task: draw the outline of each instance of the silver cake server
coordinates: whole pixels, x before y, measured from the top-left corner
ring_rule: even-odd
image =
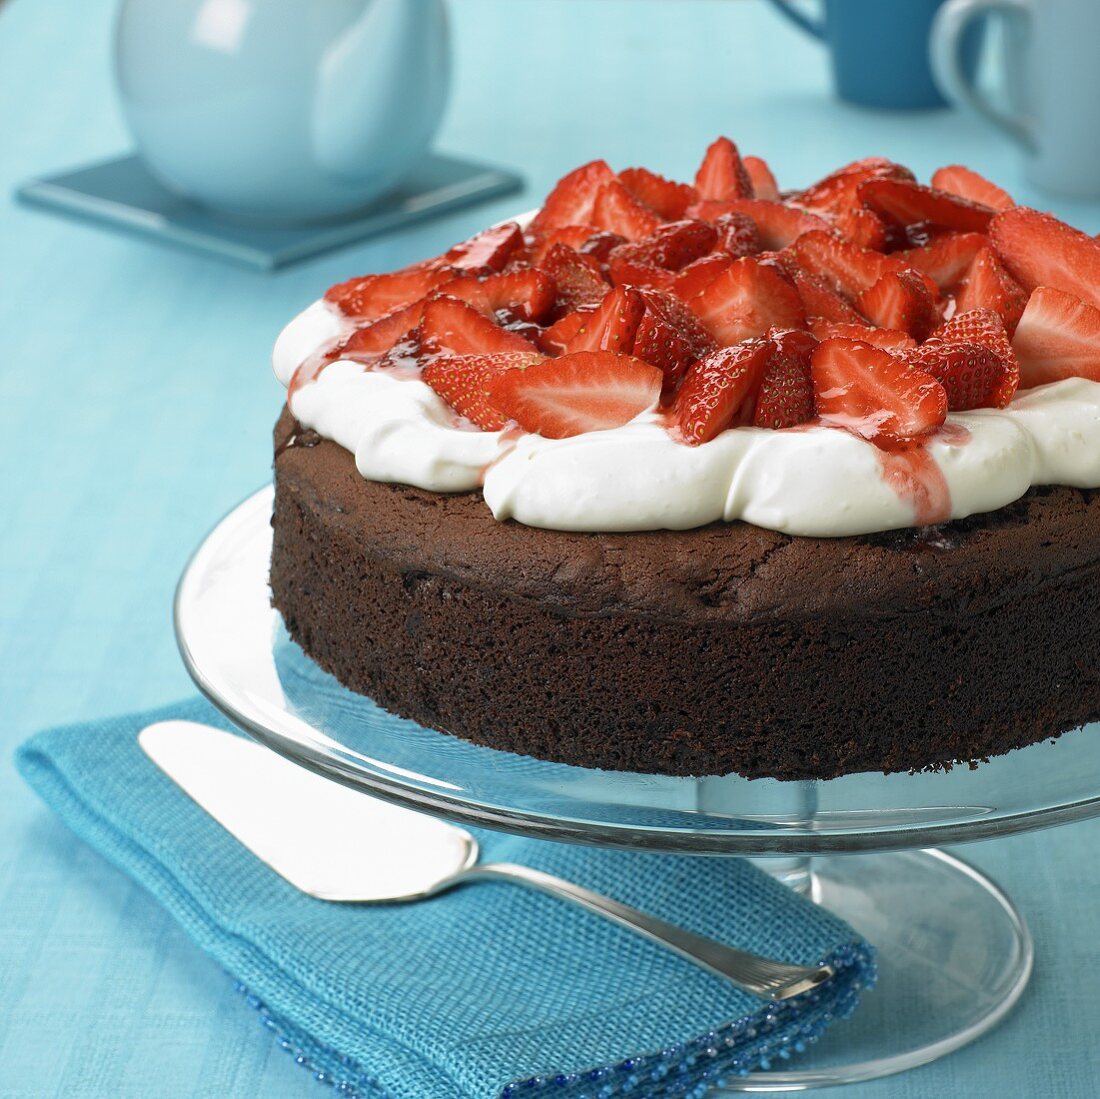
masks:
[[[453,824],[370,797],[308,771],[252,741],[206,725],[176,720],[152,724],[139,733],[139,744],[152,761],[247,849],[300,891],[325,901],[362,903],[409,902],[426,899],[463,884],[479,880],[504,880],[532,887],[574,903],[630,929],[762,998],[780,1000],[808,991],[833,976],[828,966],[804,967],[760,957],[695,934],[565,880],[524,866],[504,863],[477,865],[478,845],[473,836]]]

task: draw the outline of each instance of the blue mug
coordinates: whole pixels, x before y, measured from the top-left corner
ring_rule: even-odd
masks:
[[[822,17],[815,21],[790,0],[770,0],[775,7],[798,26],[823,41],[830,52],[837,94],[844,100],[863,106],[893,109],[918,109],[939,108],[949,105],[934,80],[929,57],[929,41],[933,22],[943,0],[824,0]],[[971,82],[977,68],[984,26],[978,22],[969,27],[959,47],[959,63]]]

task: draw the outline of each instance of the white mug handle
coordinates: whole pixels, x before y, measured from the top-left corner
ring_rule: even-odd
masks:
[[[948,0],[938,11],[933,24],[929,46],[931,67],[936,81],[945,97],[957,105],[969,108],[984,117],[1026,148],[1035,146],[1032,134],[1025,122],[995,107],[966,77],[960,59],[961,39],[967,28],[976,18],[991,12],[1003,13],[1010,18],[1031,19],[1031,10],[1027,0]]]

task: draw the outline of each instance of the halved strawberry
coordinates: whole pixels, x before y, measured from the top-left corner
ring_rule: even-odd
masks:
[[[968,270],[979,251],[989,245],[989,237],[979,233],[956,233],[952,232],[933,238],[924,246],[896,252],[894,256],[913,268],[931,277],[941,290],[950,290],[957,286]]]
[[[489,398],[491,405],[520,425],[524,430],[550,438],[566,438],[586,432],[609,429],[621,426],[658,402],[663,377],[658,369],[634,357],[607,351],[571,353],[541,362],[522,370],[506,370],[489,381]]]
[[[713,253],[696,261],[677,273],[669,287],[669,291],[685,302],[695,297],[721,274],[732,265],[733,259],[725,253]]]
[[[613,280],[616,261],[621,267],[625,264],[662,268],[668,270],[678,270],[711,251],[718,237],[716,228],[704,222],[695,220],[682,220],[661,225],[654,233],[636,242],[627,242],[614,249],[609,259]]]
[[[595,199],[591,216],[592,223],[599,228],[616,233],[629,241],[636,241],[649,236],[662,224],[659,215],[637,200],[617,178],[600,187]]]
[[[777,201],[780,195],[775,177],[764,159],[754,156],[744,156],[742,160],[743,166],[751,181],[753,196],[764,200]]]
[[[675,272],[650,264],[623,257],[612,257],[608,264],[608,272],[613,286],[625,286],[647,287],[660,290],[666,290],[670,288],[675,277]]]
[[[689,300],[688,304],[719,344],[730,345],[764,333],[773,326],[784,329],[805,327],[805,315],[798,292],[775,267],[758,262],[755,258],[746,257],[734,261],[699,294]]]
[[[946,322],[933,332],[929,338],[951,342],[973,343],[987,348],[999,356],[1006,364],[1010,372],[1019,375],[1019,368],[1016,356],[1001,317],[993,311],[984,308],[957,312]]]
[[[564,352],[566,346],[590,320],[594,308],[576,310],[563,316],[552,325],[544,330],[537,336],[535,341],[540,349],[551,355],[558,355]]]
[[[523,234],[516,222],[507,222],[489,228],[454,246],[439,258],[439,264],[472,273],[500,272],[514,254],[524,246]]]
[[[821,318],[812,318],[809,323],[810,330],[819,341],[837,338],[861,341],[892,353],[904,352],[917,346],[916,340],[905,331],[869,326],[864,323],[847,323],[831,321]]]
[[[566,353],[607,350],[625,354],[631,351],[639,324],[645,311],[645,304],[640,292],[632,287],[617,287],[606,294],[601,303],[595,310],[587,314],[583,323],[565,346]]]
[[[906,265],[896,258],[860,248],[831,234],[822,232],[810,232],[799,238],[793,245],[793,252],[800,266],[825,281],[828,286],[847,300],[853,301],[887,272],[904,270]],[[935,285],[929,278],[930,290],[935,290]]]
[[[933,298],[918,273],[910,270],[886,272],[870,287],[859,295],[854,302],[856,309],[875,326],[907,332],[919,341],[927,336],[939,319]]]
[[[346,315],[363,320],[375,320],[401,309],[420,299],[454,276],[454,272],[447,268],[419,267],[400,272],[362,276],[333,286],[325,294],[325,299],[336,304]]]
[[[861,208],[862,204],[858,194],[859,185],[867,179],[878,178],[913,179],[913,174],[909,170],[885,158],[869,157],[843,166],[791,198],[794,203],[805,208],[833,215]]]
[[[568,312],[576,309],[593,308],[602,301],[607,292],[608,287],[598,260],[591,256],[581,254],[561,243],[556,243],[548,250],[539,267],[553,280],[557,290],[556,313]]]
[[[676,297],[659,291],[643,289],[639,291],[645,306],[645,311],[638,325],[633,342],[632,354],[661,369],[664,376],[663,398],[667,400],[677,389],[686,371],[691,364],[714,350],[717,344],[690,309]]]
[[[713,225],[718,234],[713,249],[736,258],[760,252],[763,247],[755,222],[745,213],[731,212],[715,218]]]
[[[905,354],[905,361],[933,376],[946,389],[949,411],[963,411],[982,407],[1003,408],[1009,404],[1018,386],[1019,377],[998,354],[979,344],[932,339]]]
[[[467,303],[454,298],[440,296],[425,303],[420,324],[421,338],[424,351],[429,356],[443,355],[452,356],[480,355],[514,351],[531,353],[533,348],[530,342],[517,334],[503,330]]]
[[[743,214],[751,218],[757,229],[763,249],[778,250],[785,248],[803,234],[817,230],[827,231],[830,225],[815,215],[778,202],[747,198],[727,201],[726,212]]]
[[[821,279],[805,271],[796,264],[789,264],[788,273],[799,296],[808,317],[861,325],[865,323],[863,317]]]
[[[972,202],[967,199],[911,181],[886,178],[874,178],[862,182],[857,191],[863,202],[888,222],[901,226],[923,222],[949,229],[979,232],[985,232],[994,214],[989,207]]]
[[[949,165],[936,170],[931,179],[931,184],[934,188],[954,194],[997,211],[1009,209],[1015,206],[1015,202],[1007,192],[978,173],[962,165]]]
[[[1028,388],[1076,376],[1100,382],[1100,309],[1056,288],[1039,287],[1032,294],[1017,327],[1012,344],[1019,359],[1021,386]]]
[[[489,355],[474,355],[438,358],[428,363],[422,371],[422,379],[449,405],[484,431],[498,431],[506,425],[508,418],[489,404],[488,389],[490,381],[506,370],[525,368],[545,359],[533,348],[528,352],[512,352]]]
[[[595,160],[573,170],[561,179],[546,198],[540,211],[531,222],[530,230],[536,234],[569,225],[582,225],[591,224],[593,207],[599,187],[615,179],[615,175],[604,160]]]
[[[813,388],[810,373],[810,358],[818,342],[810,333],[803,331],[778,332],[773,330],[769,335],[775,345],[775,350],[769,358],[761,380],[752,421],[754,426],[779,430],[796,426],[811,419],[815,412]]]
[[[523,320],[540,321],[551,311],[556,298],[556,289],[553,279],[538,269],[522,269],[490,275],[484,278],[465,276],[444,284],[438,292],[467,302],[492,320],[499,309],[513,309]]]
[[[863,207],[855,207],[835,215],[834,228],[843,237],[861,248],[877,250],[886,248],[888,238],[887,227],[880,217],[872,211]]]
[[[698,445],[708,442],[732,425],[746,403],[752,400],[759,387],[764,371],[776,345],[769,339],[752,339],[730,347],[720,348],[698,361],[688,370],[674,407],[675,420],[684,441],[691,445]]]
[[[618,178],[635,198],[667,220],[683,219],[686,208],[699,198],[694,186],[672,181],[644,168],[628,168],[618,173]]]
[[[356,330],[327,357],[331,359],[344,357],[371,362],[375,357],[383,355],[410,333],[420,322],[425,301],[422,299]]]
[[[568,225],[541,233],[533,233],[529,230],[527,236],[530,263],[535,266],[539,266],[554,243],[561,243],[580,253],[591,255],[601,261],[605,260],[613,248],[625,242],[623,237],[585,225]]]
[[[752,182],[734,143],[726,137],[719,137],[707,150],[695,178],[695,186],[701,200],[724,201],[739,198],[751,198],[753,194]]]
[[[864,342],[844,339],[829,339],[819,344],[810,359],[817,411],[823,421],[881,445],[890,445],[919,437],[935,430],[944,423],[947,412],[947,396],[943,387],[929,374],[911,366],[889,353]]]
[[[965,280],[956,297],[956,307],[960,312],[981,308],[991,309],[1001,317],[1009,333],[1013,332],[1027,302],[1029,296],[1012,278],[1001,264],[992,248],[986,247],[979,251],[969,269]]]
[[[1100,308],[1100,241],[1049,215],[1024,207],[1016,207],[998,214],[991,225],[990,234],[995,249],[1011,275],[1029,292],[1039,286],[1052,287],[1072,295],[1089,304]]]

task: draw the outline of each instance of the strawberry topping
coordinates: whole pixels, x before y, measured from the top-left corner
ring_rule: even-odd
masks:
[[[490,403],[529,432],[556,439],[622,426],[656,403],[661,392],[662,376],[658,369],[634,357],[607,351],[569,353],[555,359],[548,359],[522,370],[505,370],[489,380],[488,386]]]
[[[721,348],[695,363],[686,375],[674,408],[675,421],[685,442],[691,445],[699,445],[707,442],[732,425],[742,407],[757,391],[768,363],[775,350],[775,344],[769,339],[752,339],[734,346]]]
[[[437,358],[427,364],[422,373],[423,380],[454,409],[482,430],[495,431],[503,428],[509,419],[489,403],[488,385],[491,380],[506,370],[524,368],[542,360],[542,356],[532,349],[530,352],[509,352],[486,355],[474,355]]]
[[[1032,387],[1074,376],[1100,381],[1100,309],[1065,292],[1051,287],[1040,287],[1033,292],[1016,329],[1012,345],[1019,361],[1021,387]]]

